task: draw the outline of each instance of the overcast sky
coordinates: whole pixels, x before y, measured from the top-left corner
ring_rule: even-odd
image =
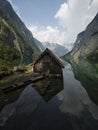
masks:
[[[7,0],[10,1],[13,6],[14,9],[21,18],[25,24],[32,32],[34,37],[35,37],[42,42],[48,41],[49,42],[55,42],[60,44],[64,44],[67,47],[69,47],[68,44],[72,43],[76,40],[77,34],[84,30],[86,27],[91,21],[95,16],[98,11],[98,0]]]

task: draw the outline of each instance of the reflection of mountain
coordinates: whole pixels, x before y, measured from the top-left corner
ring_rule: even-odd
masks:
[[[63,90],[63,82],[62,78],[58,79],[60,78],[46,78],[46,79],[39,81],[33,84],[33,86],[37,91],[43,98],[44,100],[48,101],[52,98],[58,93],[62,90]]]
[[[72,67],[75,75],[76,79],[78,79],[85,88],[89,96],[92,100],[94,103],[98,104],[98,66],[96,64],[92,64],[86,61],[82,61],[82,59],[77,65],[75,62],[71,62]]]
[[[64,69],[64,88],[65,90],[56,95],[53,99],[48,102],[45,102],[41,96],[35,90],[31,85],[26,87],[17,100],[14,102],[5,106],[0,113],[0,130],[26,130],[24,129],[33,130],[82,130],[97,130],[98,128],[98,106],[93,103],[89,98],[85,89],[81,86],[80,82],[75,79],[74,80],[74,75],[71,69],[68,65],[68,69]],[[70,76],[70,81],[69,79]]]
[[[2,93],[4,92],[0,93],[0,111],[6,104],[11,103],[17,100],[19,96],[22,92],[24,89],[25,88],[22,88],[20,89],[7,94]]]
[[[78,123],[76,123],[76,125],[78,127],[79,121],[81,125],[82,123],[81,130],[86,130],[90,128],[92,127],[92,130],[93,130],[92,123],[93,122],[95,121],[92,119],[98,120],[98,106],[94,103],[92,101],[88,95],[88,91],[85,90],[85,89],[81,84],[79,80],[75,79],[75,77],[73,77],[77,74],[74,75],[72,67],[71,67],[69,63],[65,68],[63,72],[64,78],[64,90],[60,93],[57,95],[59,100],[62,101],[62,102],[59,107],[62,112],[66,113],[70,113],[71,115],[72,117],[72,115],[76,117],[78,117]],[[80,126],[77,130],[79,129],[80,130]],[[75,124],[75,123],[76,122],[72,123]],[[76,128],[75,126],[75,130],[76,130]],[[86,89],[88,90],[88,88]],[[86,127],[84,126],[88,126]],[[89,126],[89,128],[88,127]]]
[[[34,89],[30,86],[26,87],[23,91],[23,89],[18,91],[16,94],[16,91],[12,93],[9,93],[10,98],[9,99],[9,104],[6,103],[3,109],[2,110],[1,112],[0,110],[0,126],[4,126],[6,122],[11,116],[15,114],[16,111],[18,116],[19,114],[23,115],[27,115],[25,114],[30,115],[31,115],[31,114],[37,107],[37,103],[39,103],[40,97]],[[18,110],[19,108],[19,112]]]

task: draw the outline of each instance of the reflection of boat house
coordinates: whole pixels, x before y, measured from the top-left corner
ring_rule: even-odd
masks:
[[[42,73],[47,74],[62,74],[62,68],[64,68],[64,65],[59,57],[53,53],[50,49],[46,48],[46,49],[39,57],[35,62],[34,65],[34,72]]]

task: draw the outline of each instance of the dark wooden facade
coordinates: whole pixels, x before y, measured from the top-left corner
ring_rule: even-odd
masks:
[[[34,64],[34,68],[33,66],[34,72],[36,72],[46,74],[62,74],[62,68],[64,68],[64,65],[59,57],[53,53],[50,49],[46,48],[46,49],[39,57]]]

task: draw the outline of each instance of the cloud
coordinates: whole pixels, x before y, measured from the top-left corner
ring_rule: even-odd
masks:
[[[41,41],[43,42],[47,41],[52,42],[56,42],[60,44],[65,44],[66,47],[71,48],[69,45],[73,46],[72,45],[72,43],[74,43],[78,34],[79,33],[84,30],[91,21],[95,16],[97,14],[98,8],[98,0],[68,0],[68,1],[62,4],[57,12],[54,16],[55,20],[59,21],[58,22],[58,26],[56,27],[47,26],[45,27],[38,27],[34,25],[30,26],[29,28],[32,32],[34,36],[35,37]],[[63,31],[60,29],[63,28]],[[69,44],[70,42],[71,44]]]
[[[74,42],[76,38],[77,34],[84,30],[88,24],[89,24],[96,14],[98,10],[98,0],[80,0],[82,1],[78,0],[68,0],[66,4],[66,2],[61,5],[59,10],[57,12],[54,17],[58,20],[60,25],[64,28],[65,28],[66,33],[67,35],[65,36],[67,41],[64,42]]]
[[[57,43],[63,45],[68,49],[71,50],[72,48],[72,44],[66,43],[65,45],[65,41],[67,41],[66,37],[67,39],[66,35],[67,35],[65,31],[61,31],[58,27],[54,27],[48,26],[44,27],[40,27],[32,25],[33,26],[29,26],[28,29],[32,32],[33,36],[39,40],[39,41],[44,42]]]
[[[28,27],[29,29],[29,31],[30,29],[34,36],[35,37],[41,41],[42,42],[49,42],[53,43],[51,42],[56,43],[58,43],[61,44],[59,43],[63,44],[63,41],[64,43],[66,36],[65,38],[66,33],[65,35],[66,32],[61,31],[57,28],[59,27],[54,27],[48,26],[44,27],[40,27],[32,25],[33,26]]]

